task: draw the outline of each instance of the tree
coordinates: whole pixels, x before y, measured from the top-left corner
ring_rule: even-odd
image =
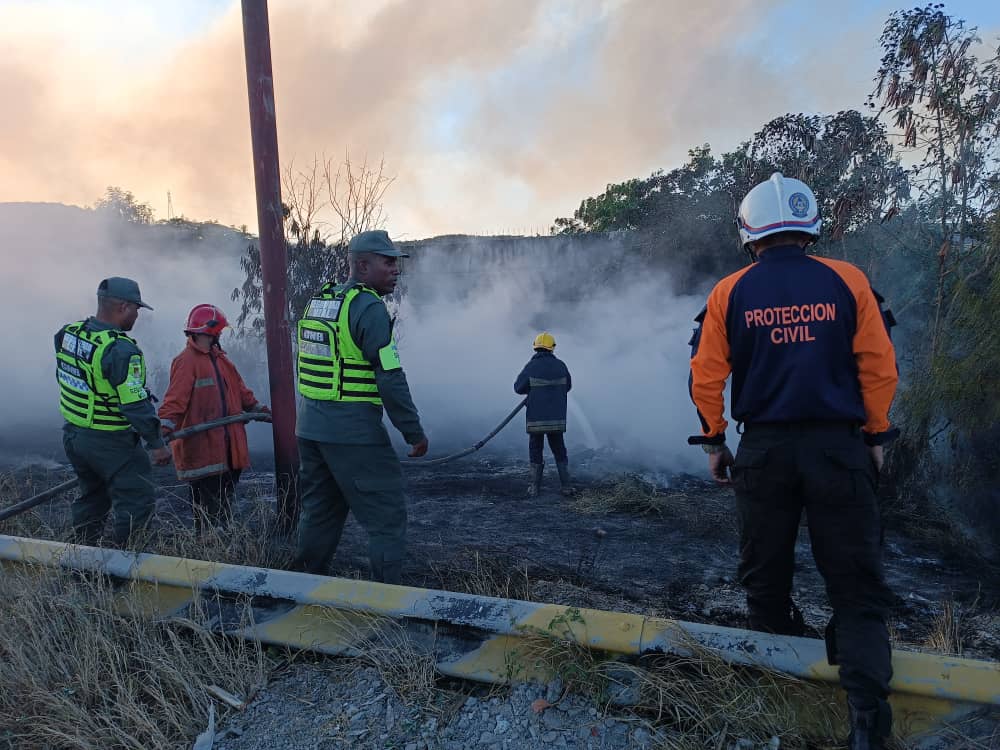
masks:
[[[880,259],[886,245],[870,230],[898,212],[910,193],[905,169],[900,165],[883,125],[875,118],[850,110],[827,116],[789,114],[769,122],[735,150],[716,159],[707,144],[689,150],[687,163],[668,172],[657,171],[645,179],[634,179],[609,186],[602,195],[584,200],[572,218],[555,219],[553,233],[623,230],[637,230],[647,236],[652,258],[668,265],[683,288],[698,284],[702,277],[710,277],[733,270],[741,259],[733,222],[744,194],[775,171],[807,181],[818,195],[827,225],[817,252],[856,258],[871,271]]]
[[[889,116],[900,131],[904,148],[912,149],[918,157],[911,176],[927,212],[939,227],[936,238],[936,279],[928,353],[932,359],[939,347],[941,330],[962,275],[984,273],[985,265],[977,260],[986,237],[986,218],[997,203],[997,166],[1000,131],[1000,76],[997,56],[983,63],[970,50],[977,41],[976,30],[945,14],[940,3],[893,13],[886,22],[880,42],[885,51],[876,79],[876,85],[868,104]]]
[[[304,169],[297,169],[292,161],[282,172],[284,230],[288,256],[288,301],[291,320],[297,319],[312,295],[327,281],[345,281],[348,274],[347,244],[355,234],[383,226],[385,219],[383,200],[395,177],[387,174],[384,159],[373,165],[366,158],[359,164],[353,163],[348,151],[342,163],[335,167],[332,159],[314,157],[312,164]],[[245,277],[241,286],[233,291],[232,299],[242,302],[237,324],[259,331],[263,328],[261,296],[261,271],[259,247],[252,243],[240,260]]]
[[[556,218],[551,230],[551,234],[573,234],[587,232],[604,232],[639,229],[645,225],[650,205],[650,195],[658,189],[658,182],[661,172],[654,172],[648,179],[631,179],[619,184],[608,184],[605,192],[598,196],[584,199],[571,218]]]
[[[127,223],[147,225],[153,223],[154,211],[148,203],[140,203],[131,191],[127,191],[115,186],[110,186],[106,189],[104,197],[97,201],[94,206],[95,210],[109,214]]]

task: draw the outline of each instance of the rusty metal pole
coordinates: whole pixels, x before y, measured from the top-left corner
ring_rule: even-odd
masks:
[[[273,433],[279,525],[286,530],[291,528],[295,520],[299,504],[297,475],[298,459],[295,431],[295,403],[290,330],[286,292],[287,280],[287,250],[284,239],[274,95],[267,0],[242,0],[242,12],[257,209],[270,395],[273,414]]]

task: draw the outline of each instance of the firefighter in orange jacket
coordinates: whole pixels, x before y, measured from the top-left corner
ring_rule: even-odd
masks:
[[[184,331],[188,338],[186,347],[172,362],[168,388],[158,411],[165,434],[197,424],[246,411],[269,411],[261,405],[219,345],[219,336],[228,324],[225,314],[214,305],[200,304],[190,311]],[[213,525],[225,525],[231,518],[235,487],[242,471],[250,466],[245,426],[237,423],[205,431],[171,443],[178,478],[189,482],[196,528],[200,531],[206,520]]]
[[[796,539],[803,507],[807,516],[813,555],[824,579],[834,614],[826,630],[829,660],[840,665],[840,681],[848,696],[852,750],[883,748],[892,724],[887,699],[892,672],[886,619],[893,598],[882,573],[880,518],[876,490],[884,443],[896,436],[887,418],[898,380],[894,349],[887,334],[891,318],[885,317],[864,273],[849,263],[806,254],[805,250],[820,234],[820,216],[815,196],[806,184],[777,173],[748,192],[740,206],[738,224],[744,247],[755,262],[719,282],[710,294],[692,341],[690,392],[701,420],[702,434],[688,440],[706,449],[713,478],[735,488],[741,535],[740,580],[746,591],[750,628],[779,634],[804,635],[804,622],[791,597]],[[745,427],[735,460],[726,445],[723,393],[731,373],[732,416]]]

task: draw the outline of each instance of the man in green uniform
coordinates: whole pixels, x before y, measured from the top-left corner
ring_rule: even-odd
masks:
[[[409,257],[393,244],[385,231],[376,230],[359,233],[349,244],[350,278],[344,285],[326,284],[310,302],[297,326],[297,385],[300,396],[297,426],[300,462],[301,511],[298,528],[297,567],[310,573],[325,573],[338,544],[350,509],[368,534],[371,575],[375,581],[399,584],[405,550],[406,514],[402,470],[382,422],[383,408],[411,448],[410,458],[426,455],[428,444],[400,362],[392,332],[392,322],[381,297],[394,291],[399,273],[398,258]]]
[[[152,309],[142,301],[137,283],[130,279],[114,277],[100,281],[96,316],[66,325],[54,336],[61,412],[66,420],[64,427],[64,450],[79,479],[80,496],[72,502],[71,513],[77,542],[93,545],[101,538],[109,509],[113,516],[113,541],[126,546],[132,534],[147,528],[155,507],[150,458],[158,465],[168,464],[171,455],[160,434],[160,423],[146,385],[146,365],[136,342],[125,333],[133,328],[140,307]],[[145,440],[150,456],[140,445],[140,438]]]

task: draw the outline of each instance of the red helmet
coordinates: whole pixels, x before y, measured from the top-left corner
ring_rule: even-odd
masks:
[[[228,325],[227,316],[217,307],[210,304],[198,304],[189,313],[184,331],[187,334],[206,334],[218,337]]]

